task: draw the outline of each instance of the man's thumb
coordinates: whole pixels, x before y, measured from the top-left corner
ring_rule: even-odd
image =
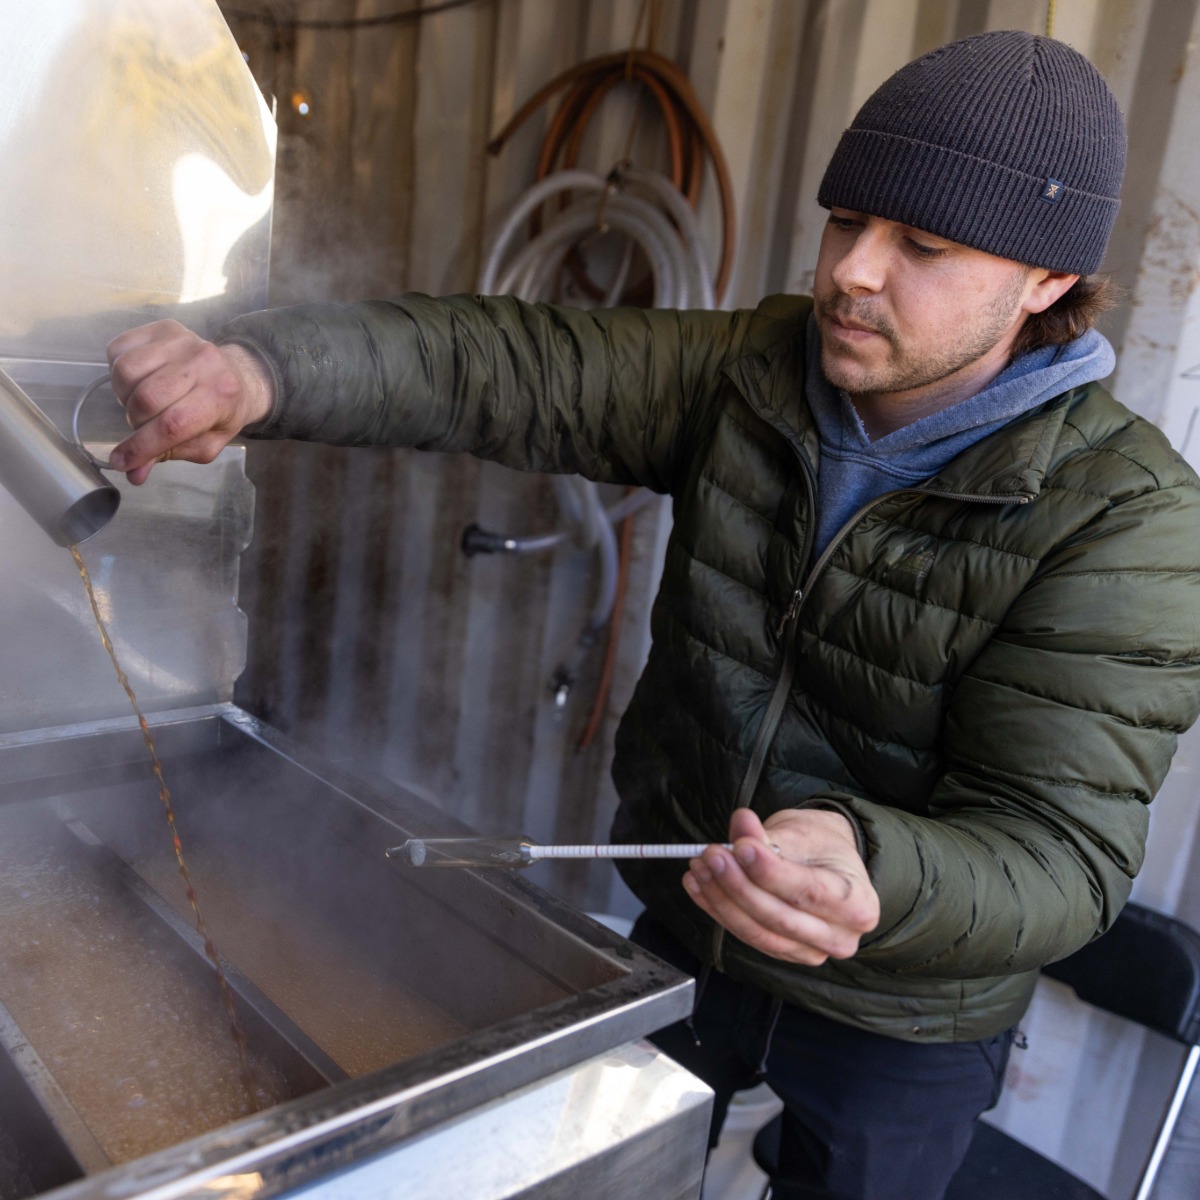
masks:
[[[729,828],[731,842],[735,842],[740,838],[751,838],[764,842],[769,841],[762,823],[758,816],[748,808],[742,807],[736,809],[732,815]]]

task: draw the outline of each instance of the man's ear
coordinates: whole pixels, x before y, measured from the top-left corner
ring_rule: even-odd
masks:
[[[1034,273],[1035,284],[1030,291],[1022,307],[1029,314],[1044,312],[1079,280],[1080,275],[1053,271],[1037,268]]]

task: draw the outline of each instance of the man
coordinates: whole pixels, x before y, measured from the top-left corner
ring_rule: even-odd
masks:
[[[1124,122],[1098,72],[1062,43],[1010,31],[947,45],[895,74],[865,105],[835,151],[818,197],[829,210],[811,300],[779,297],[741,313],[585,312],[463,297],[301,307],[237,319],[212,346],[170,322],[128,332],[110,346],[114,381],[137,430],[112,456],[139,483],[162,455],[208,461],[234,433],[470,451],[511,465],[647,486],[673,496],[675,525],[653,618],[654,649],[616,738],[617,840],[718,842],[687,867],[633,862],[625,878],[647,905],[637,939],[700,977],[694,1021],[661,1034],[661,1043],[717,1089],[714,1138],[733,1090],[765,1077],[786,1103],[776,1195],[928,1200],[940,1196],[968,1144],[975,1119],[997,1096],[1013,1027],[1027,1005],[1038,966],[1068,954],[1112,923],[1142,859],[1148,806],[1200,698],[1200,582],[1192,550],[1200,509],[1199,481],[1160,436],[1097,386],[1114,364],[1109,344],[1090,327],[1095,271],[1115,218],[1124,159]]]

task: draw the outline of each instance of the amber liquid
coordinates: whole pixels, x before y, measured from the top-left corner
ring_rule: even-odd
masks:
[[[126,675],[121,667],[99,608],[89,573],[77,547],[71,545],[70,550],[87,593],[92,612],[104,646],[114,667],[119,683],[126,694],[135,713],[147,748],[171,835],[174,853],[187,898],[193,911],[196,928],[202,938],[204,950],[214,969],[219,992],[237,1050],[241,1082],[247,1098],[250,1113],[258,1110],[256,1090],[249,1064],[246,1035],[237,1014],[232,990],[224,971],[222,961],[200,908],[194,883],[185,858],[176,822],[172,799],[148,724]]]

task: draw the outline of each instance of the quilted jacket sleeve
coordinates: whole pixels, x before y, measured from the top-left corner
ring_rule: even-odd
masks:
[[[1200,520],[1200,491],[1184,467],[1175,482],[1113,503],[1054,551],[1012,606],[996,635],[960,681],[947,715],[943,749],[944,772],[932,797],[932,817],[923,817],[845,797],[866,834],[869,867],[882,902],[882,920],[859,954],[861,961],[886,969],[945,977],[977,977],[1028,970],[1066,956],[1110,925],[1126,899],[1143,857],[1149,804],[1165,776],[1179,735],[1193,723],[1200,708],[1200,574],[1195,547]]]
[[[306,439],[345,445],[387,445],[472,454],[521,469],[580,473],[594,480],[637,484],[668,493],[685,443],[705,417],[705,399],[715,390],[720,368],[740,334],[741,316],[722,312],[686,313],[621,309],[590,312],[523,303],[513,298],[407,296],[352,305],[316,304],[277,309],[238,318],[219,333],[218,341],[239,343],[257,352],[275,373],[278,402],[270,418],[245,432],[254,437]]]

